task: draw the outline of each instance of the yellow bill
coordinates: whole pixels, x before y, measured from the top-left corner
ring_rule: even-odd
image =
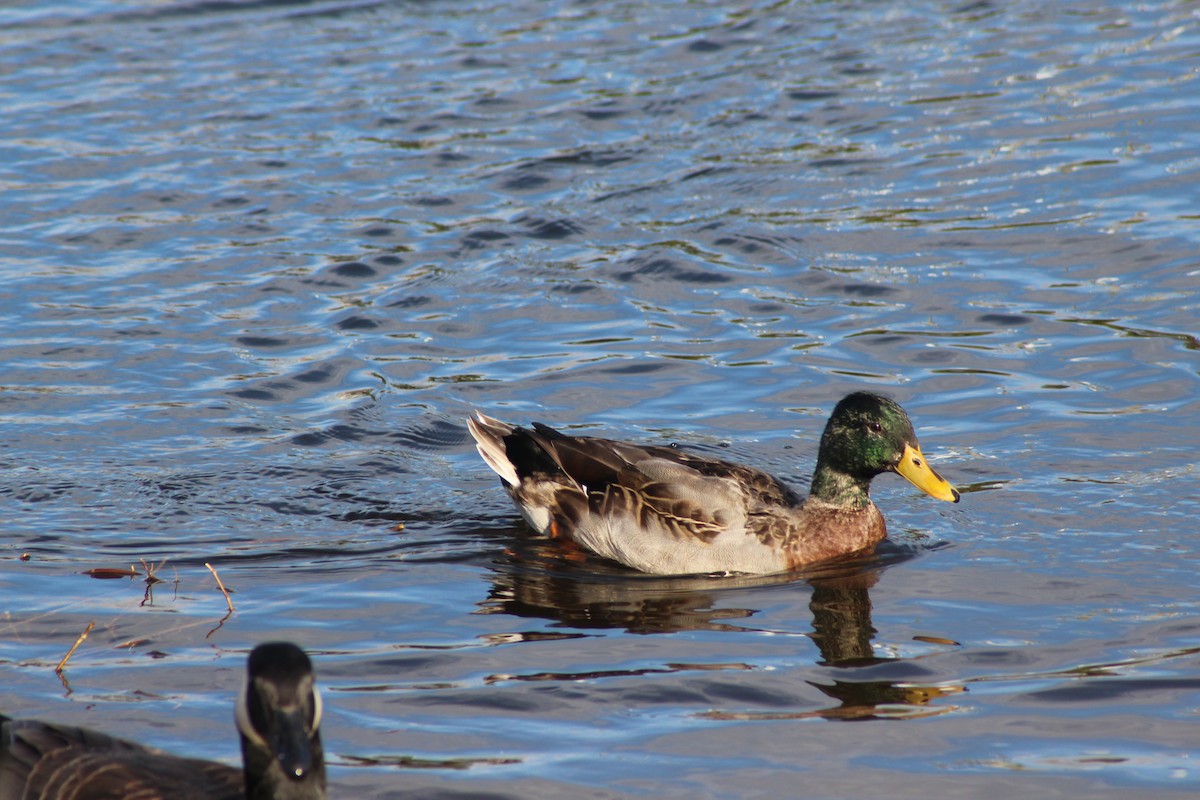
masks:
[[[936,499],[955,503],[959,502],[960,494],[953,486],[929,466],[918,445],[905,445],[901,460],[896,467],[896,471],[918,488]]]

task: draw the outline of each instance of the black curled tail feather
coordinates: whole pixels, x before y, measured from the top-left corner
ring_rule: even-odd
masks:
[[[503,442],[507,456],[521,480],[547,480],[558,483],[575,483],[555,457],[550,447],[548,434],[559,437],[563,436],[552,429],[538,423],[534,423],[535,430],[519,427],[514,428],[513,432],[503,437]]]

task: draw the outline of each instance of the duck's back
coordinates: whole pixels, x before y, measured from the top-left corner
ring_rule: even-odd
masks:
[[[771,475],[747,467],[671,451],[664,453],[649,452],[622,480],[577,498],[567,517],[571,538],[592,551],[642,571],[659,574],[686,574],[736,572],[762,574],[789,570],[810,563],[869,549],[886,536],[886,525],[878,508],[871,504],[861,509],[844,509],[809,498],[803,500]]]
[[[736,571],[764,573],[789,568],[788,556],[775,539],[780,523],[796,513],[799,502],[797,495],[771,475],[748,467],[670,447],[639,445],[600,438],[568,436],[536,422],[530,430],[482,417],[471,426],[481,452],[502,478],[517,507],[538,532],[573,540],[586,549],[639,570],[663,575]]]

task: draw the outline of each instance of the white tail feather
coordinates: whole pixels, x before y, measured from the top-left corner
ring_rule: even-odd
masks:
[[[512,426],[501,421],[476,412],[476,417],[467,419],[468,428],[477,445],[477,450],[487,465],[507,484],[512,487],[519,487],[520,481],[514,466],[508,458],[502,437],[512,432]]]

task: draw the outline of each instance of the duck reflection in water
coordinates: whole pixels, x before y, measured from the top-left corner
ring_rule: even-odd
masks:
[[[812,629],[804,634],[817,646],[820,657],[815,666],[821,679],[805,681],[840,705],[819,710],[744,712],[705,711],[705,717],[732,719],[826,718],[837,719],[933,715],[949,712],[953,707],[928,707],[938,697],[964,691],[962,686],[922,685],[911,682],[915,672],[898,657],[880,654],[872,644],[876,633],[872,622],[870,592],[887,566],[908,558],[910,554],[894,551],[782,575],[658,577],[647,576],[593,559],[583,566],[555,557],[554,550],[529,543],[533,551],[501,564],[487,600],[481,603],[481,612],[556,620],[568,631],[505,635],[505,639],[586,637],[588,629],[622,629],[639,635],[685,631],[725,631],[740,634],[757,629],[745,623],[759,611],[733,603],[786,584],[807,583],[811,590]],[[609,677],[617,671],[504,676],[505,680],[573,680]],[[699,665],[666,664],[659,668],[622,671],[618,674],[670,673],[705,668]],[[902,672],[907,679],[853,680],[854,670]],[[752,670],[754,664],[719,664],[708,668]],[[828,670],[839,673],[837,678],[823,674]]]

